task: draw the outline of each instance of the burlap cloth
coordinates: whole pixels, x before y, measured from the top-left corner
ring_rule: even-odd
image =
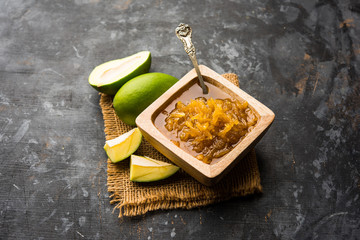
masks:
[[[161,209],[169,209],[182,208],[189,209],[227,200],[233,197],[243,196],[263,191],[260,182],[260,177],[255,152],[253,149],[237,166],[214,187],[209,187],[202,185],[181,169],[174,175],[167,179],[151,183],[135,183],[129,180],[129,160],[127,159],[121,162],[114,164],[108,159],[107,180],[108,190],[111,194],[110,204],[116,204],[114,210],[119,208],[119,217],[128,216],[135,216],[144,214],[150,211]],[[100,104],[103,115],[105,128],[106,140],[112,139],[130,130],[132,128],[119,120],[112,106],[112,97],[101,93]],[[152,147],[144,138],[139,148],[135,153],[137,155],[147,156],[156,159],[169,162],[169,160]],[[222,76],[238,86],[238,78],[236,74],[229,73]]]

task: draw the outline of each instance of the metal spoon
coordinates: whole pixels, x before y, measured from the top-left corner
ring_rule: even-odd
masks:
[[[195,48],[191,40],[192,34],[192,30],[190,26],[186,24],[182,23],[180,23],[178,27],[174,30],[177,36],[182,42],[184,46],[184,48],[186,52],[190,58],[193,64],[197,74],[200,85],[203,91],[203,95],[208,93],[208,89],[204,82],[204,81],[200,72],[195,53]]]

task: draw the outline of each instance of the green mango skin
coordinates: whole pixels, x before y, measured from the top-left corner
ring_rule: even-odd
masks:
[[[95,89],[100,92],[104,93],[108,95],[115,95],[122,86],[127,82],[135,77],[143,74],[148,73],[151,65],[151,55],[149,51],[149,59],[137,68],[131,73],[124,77],[112,83],[106,84],[107,85],[98,86],[91,84],[90,85]],[[97,66],[100,67],[106,64],[112,62],[110,61]]]
[[[115,96],[113,100],[113,105],[116,113],[120,119],[127,124],[132,126],[136,126],[135,120],[137,116],[159,97],[173,85],[178,81],[178,79],[170,75],[163,73],[148,73],[138,76],[124,84],[120,89]]]

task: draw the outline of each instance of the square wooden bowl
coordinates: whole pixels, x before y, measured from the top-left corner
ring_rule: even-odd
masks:
[[[258,115],[258,121],[253,130],[239,143],[228,153],[219,159],[213,160],[209,165],[197,159],[189,153],[172,143],[155,125],[155,120],[162,111],[171,104],[193,85],[198,82],[196,73],[194,69],[189,72],[140,114],[136,119],[136,123],[145,138],[160,152],[177,165],[183,169],[189,174],[203,184],[209,186],[214,185],[240,161],[257,143],[263,136],[273,121],[275,116],[271,110],[251,96],[206,66],[200,65],[200,70],[205,82],[214,85],[233,98],[247,101],[250,108]]]

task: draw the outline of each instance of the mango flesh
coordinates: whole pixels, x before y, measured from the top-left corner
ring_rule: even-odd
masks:
[[[120,88],[127,82],[135,77],[148,72],[150,68],[151,62],[151,53],[148,51],[143,51],[133,55],[120,59],[109,61],[102,64],[96,67],[91,73],[88,80],[90,85],[98,91],[110,95],[115,95]]]
[[[137,150],[142,140],[142,135],[139,129],[135,128],[130,131],[114,139],[106,141],[104,148],[110,160],[114,163],[124,160]]]
[[[149,182],[161,180],[167,178],[171,176],[179,170],[180,168],[172,164],[153,159],[147,157],[143,157],[135,155],[131,155],[130,172],[130,180],[136,182]]]

